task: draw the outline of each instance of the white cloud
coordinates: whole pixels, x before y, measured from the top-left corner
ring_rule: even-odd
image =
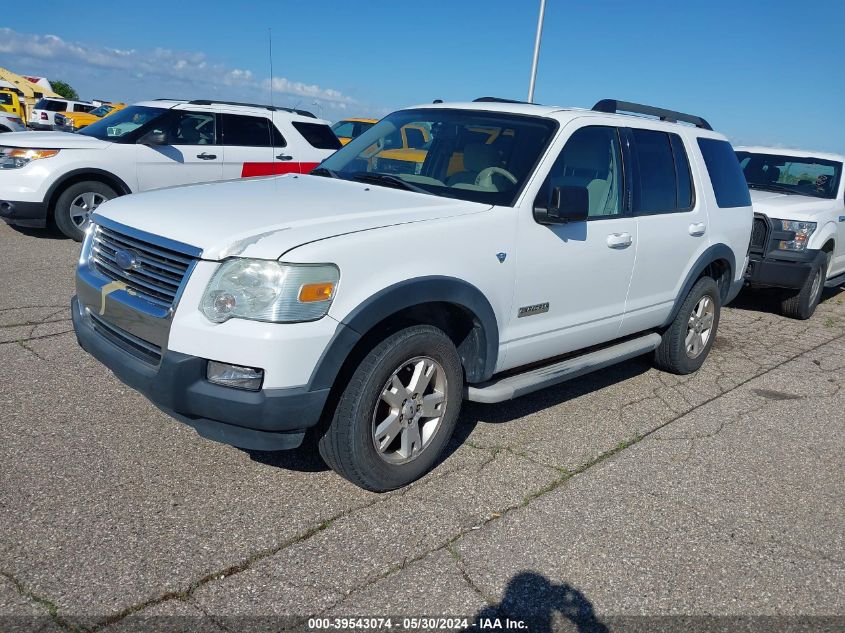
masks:
[[[16,72],[54,75],[59,72],[73,84],[76,78],[67,73],[77,73],[81,76],[94,74],[105,84],[91,89],[98,94],[109,92],[116,82],[126,85],[122,88],[132,100],[162,96],[169,90],[188,90],[199,97],[210,96],[222,98],[224,93],[234,98],[246,91],[269,96],[270,79],[257,79],[251,70],[231,67],[209,60],[203,52],[179,51],[158,47],[150,50],[120,49],[85,45],[68,41],[51,34],[40,35],[19,33],[6,27],[0,29],[0,55],[7,56],[17,64],[26,64],[25,68],[9,68]],[[276,76],[271,83],[278,102],[285,96],[310,103],[315,101],[329,109],[344,110],[356,101],[335,89],[328,88]],[[138,95],[139,86],[129,86],[133,79],[143,80],[146,94]],[[6,61],[0,58],[0,65],[7,65]],[[149,93],[149,87],[153,87],[154,93]],[[241,95],[241,100],[251,100]]]

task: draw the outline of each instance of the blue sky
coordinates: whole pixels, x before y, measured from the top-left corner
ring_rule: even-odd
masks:
[[[484,94],[525,99],[539,2],[534,0],[364,1],[354,3],[326,1],[146,2],[107,4],[100,10],[72,10],[63,2],[45,2],[38,11],[9,11],[0,23],[0,65],[18,72],[66,79],[86,98],[98,97],[133,101],[161,96],[197,98],[212,97],[265,102],[269,100],[267,28],[273,28],[275,103],[308,108],[333,120],[349,115],[382,115],[394,109],[433,100],[467,100]],[[588,107],[601,98],[610,97],[667,107],[704,116],[736,144],[774,144],[845,153],[845,1],[823,0],[805,6],[791,0],[628,1],[548,0],[535,99],[541,103]]]

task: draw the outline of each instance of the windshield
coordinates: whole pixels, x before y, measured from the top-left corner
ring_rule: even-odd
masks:
[[[113,106],[106,104],[104,104],[90,111],[90,114],[101,118],[108,114],[113,108]]]
[[[91,136],[99,139],[120,142],[134,142],[135,132],[144,126],[158,118],[169,110],[165,108],[155,108],[143,106],[129,106],[82,129],[79,134]]]
[[[831,199],[835,198],[837,193],[842,171],[842,163],[818,158],[807,158],[787,155],[767,154],[738,151],[737,156],[743,169],[746,180],[750,188],[768,190]]]
[[[489,204],[512,206],[525,183],[557,129],[557,122],[537,117],[469,110],[421,109],[399,111],[386,117],[324,161],[314,172],[318,175],[325,175]]]

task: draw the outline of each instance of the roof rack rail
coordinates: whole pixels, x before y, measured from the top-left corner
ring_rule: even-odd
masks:
[[[714,129],[705,119],[701,117],[656,107],[611,99],[603,99],[596,103],[591,110],[595,111],[609,113],[630,113],[647,115],[657,117],[661,120],[674,123],[679,122],[684,122],[692,124],[699,128],[710,130]]]
[[[192,100],[187,102],[192,105],[211,105],[215,104],[222,105],[245,106],[250,107],[263,108],[272,111],[281,111],[293,113],[312,118],[318,118],[312,113],[305,110],[260,104],[242,102],[215,100]]]
[[[529,102],[503,98],[486,96],[488,97],[480,97],[473,100],[473,102],[485,102],[506,103],[525,104],[529,104]]]

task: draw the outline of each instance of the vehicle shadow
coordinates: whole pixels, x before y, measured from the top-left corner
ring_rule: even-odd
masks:
[[[488,606],[478,612],[468,630],[526,630],[532,633],[551,633],[558,630],[570,630],[570,627],[562,627],[562,620],[568,620],[579,633],[607,633],[610,629],[596,617],[593,605],[581,591],[566,583],[555,583],[539,573],[524,570],[511,578],[500,603]]]
[[[780,301],[782,297],[782,290],[775,288],[759,288],[755,289],[743,288],[739,295],[727,306],[738,310],[749,312],[763,312],[780,315],[781,311],[780,305]],[[843,286],[829,288],[824,288],[820,302],[821,304],[843,292]]]
[[[71,239],[62,234],[55,226],[49,225],[45,228],[36,228],[24,227],[13,225],[6,225],[13,230],[28,237],[32,237],[42,239],[46,239],[58,241],[68,241]]]
[[[514,400],[496,404],[483,404],[465,401],[452,438],[433,468],[438,467],[465,443],[479,423],[500,424],[511,422],[545,409],[647,372],[651,367],[650,356],[643,356],[581,377],[554,387],[548,388]],[[281,451],[267,451],[245,450],[252,460],[270,466],[301,472],[321,472],[329,469],[318,454],[315,435],[308,432],[302,446],[295,450]]]
[[[465,401],[452,439],[444,452],[441,463],[465,443],[479,424],[502,424],[516,421],[527,416],[635,377],[648,371],[652,368],[650,355],[645,355],[574,379],[570,381],[513,400],[495,404],[483,404]]]

